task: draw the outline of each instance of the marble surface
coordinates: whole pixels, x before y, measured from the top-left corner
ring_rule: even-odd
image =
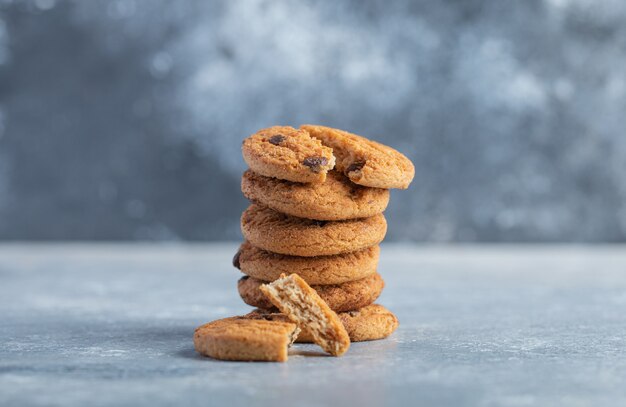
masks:
[[[0,244],[0,406],[58,405],[73,406],[124,405],[315,406],[328,405],[438,405],[442,406],[619,405],[626,404],[626,247],[614,246],[383,246],[380,270],[388,285],[379,301],[397,313],[402,325],[388,340],[354,344],[344,358],[325,357],[314,345],[300,345],[292,349],[288,363],[240,363],[215,361],[195,355],[191,339],[194,327],[212,319],[246,312],[249,308],[240,301],[235,289],[238,272],[229,265],[236,244],[190,245],[90,245]]]

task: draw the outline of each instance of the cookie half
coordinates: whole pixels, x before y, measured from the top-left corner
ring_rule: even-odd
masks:
[[[318,221],[294,217],[257,205],[253,204],[241,216],[241,228],[243,236],[254,246],[271,252],[295,256],[311,257],[332,255],[356,251],[379,244],[384,238],[387,228],[386,221],[382,213],[368,218],[339,221]]]
[[[341,356],[350,348],[350,340],[345,328],[338,317],[320,297],[317,292],[313,289],[301,278],[295,274],[284,276],[274,282],[262,285],[260,289],[267,298],[284,314],[300,327],[308,330],[313,341],[333,356]]]
[[[251,169],[261,175],[297,182],[323,182],[326,178],[326,173],[334,167],[335,161],[331,148],[322,145],[320,141],[311,137],[307,131],[287,126],[274,126],[259,131],[244,140],[242,146],[243,158]]]
[[[373,303],[380,295],[384,287],[384,282],[381,276],[377,273],[363,279],[334,285],[316,285],[311,286],[333,311],[340,312],[360,309]],[[267,309],[272,309],[272,302],[261,292],[260,287],[268,282],[251,277],[245,276],[238,281],[238,291],[243,301],[247,304],[258,308]]]
[[[336,158],[336,169],[346,175],[352,182],[366,186],[380,188],[393,188],[406,189],[413,179],[415,171],[413,164],[408,158],[393,148],[345,131],[317,125],[304,125],[300,127],[315,138],[320,140],[326,146],[331,147]]]
[[[249,200],[283,213],[298,217],[319,220],[340,220],[370,217],[385,211],[389,201],[389,191],[385,189],[364,187],[351,182],[346,176],[335,171],[330,171],[324,183],[310,183],[306,184],[287,181],[260,175],[248,169],[243,175],[241,187],[244,194]]]
[[[375,340],[386,338],[396,330],[399,324],[397,317],[390,311],[381,305],[377,304],[372,304],[358,310],[338,313],[339,318],[346,329],[350,338],[351,342],[355,342]],[[258,319],[285,321],[286,317],[284,314],[276,313],[262,309],[257,309],[246,315],[246,317]],[[295,343],[312,343],[313,339],[310,333],[305,329],[300,332]]]
[[[379,246],[373,246],[359,251],[329,256],[307,257],[292,256],[273,253],[255,247],[248,242],[244,242],[235,256],[233,264],[245,274],[251,277],[266,281],[273,281],[279,278],[281,274],[294,273],[303,278],[310,285],[324,285],[337,284],[362,279],[375,273],[379,258],[380,250]]]
[[[202,325],[195,330],[193,340],[196,351],[202,355],[222,360],[257,361],[286,361],[288,357],[288,347],[294,341],[300,330],[295,323],[284,321],[259,320],[243,317],[231,317],[218,320]]]

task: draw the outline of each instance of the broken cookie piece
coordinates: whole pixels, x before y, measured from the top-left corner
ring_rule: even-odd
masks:
[[[413,164],[408,158],[393,148],[348,132],[324,126],[310,125],[302,125],[301,129],[307,132],[314,138],[321,141],[324,146],[332,148],[332,152],[336,159],[336,170],[343,173],[354,183],[365,186],[388,189],[393,188],[406,189],[413,179],[415,171]]]
[[[340,356],[346,352],[350,345],[350,338],[340,319],[321,298],[302,278],[295,274],[287,276],[283,275],[278,280],[261,286],[260,289],[277,308],[294,322],[302,329],[306,329],[311,335],[314,342],[331,355]]]
[[[202,355],[222,360],[253,361],[274,361],[283,362],[288,359],[288,348],[295,340],[300,330],[296,324],[285,320],[270,320],[262,318],[253,318],[238,316],[218,320],[202,325],[195,330],[193,341],[196,351]]]

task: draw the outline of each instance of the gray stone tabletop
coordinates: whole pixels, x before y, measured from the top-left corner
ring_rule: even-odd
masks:
[[[236,244],[144,244],[92,245],[0,244],[0,406],[58,405],[71,406],[127,405],[306,406],[340,405],[539,406],[626,405],[626,246],[384,246],[379,270],[388,283],[380,301],[397,314],[402,325],[388,340],[354,344],[343,358],[326,357],[315,345],[295,345],[287,363],[220,362],[198,356],[193,350],[192,332],[202,322],[249,311],[235,292],[238,273],[230,263]]]

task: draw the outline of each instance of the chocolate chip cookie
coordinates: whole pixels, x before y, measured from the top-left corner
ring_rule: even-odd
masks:
[[[358,310],[339,313],[338,315],[350,337],[351,342],[358,342],[382,339],[392,334],[397,328],[399,324],[397,317],[390,311],[381,305],[376,304],[372,304]],[[313,342],[311,334],[308,331],[302,330],[296,339],[296,343],[308,343]]]
[[[218,320],[202,325],[195,330],[193,340],[196,351],[205,356],[223,360],[256,361],[286,361],[288,357],[287,347],[292,344],[300,330],[295,323],[283,321],[274,321],[241,317],[231,317]]]
[[[284,275],[274,282],[262,285],[260,289],[270,302],[301,328],[306,328],[310,334],[312,341],[334,356],[341,356],[350,348],[350,341],[348,333],[338,317],[320,297],[317,292],[313,289],[301,278],[294,273],[288,276]]]
[[[248,170],[243,174],[241,187],[244,194],[249,200],[283,213],[302,218],[321,220],[340,220],[369,217],[383,212],[386,208],[389,201],[389,191],[385,189],[364,187],[351,182],[346,176],[335,171],[330,171],[324,183],[297,183],[263,176]]]
[[[332,309],[337,312],[356,310],[371,304],[378,298],[384,287],[384,282],[378,272],[368,277],[359,280],[347,282],[341,284],[327,285],[314,285],[313,288],[328,305]],[[241,297],[246,304],[259,308],[268,309],[272,307],[272,303],[260,292],[260,286],[268,282],[251,277],[245,276],[238,281],[238,290]]]
[[[251,244],[264,250],[287,255],[308,257],[332,255],[356,251],[379,244],[384,238],[387,228],[386,221],[382,213],[368,218],[339,221],[318,221],[299,218],[280,213],[268,208],[253,204],[243,214],[241,220],[241,229],[244,236]]]
[[[255,247],[248,242],[243,242],[234,258],[233,265],[249,276],[266,281],[272,281],[278,278],[281,274],[294,273],[299,275],[308,283],[314,285],[324,285],[337,284],[362,279],[376,272],[380,250],[379,245],[353,252],[330,256],[306,257],[291,256],[273,253]]]
[[[350,337],[351,342],[356,342],[382,339],[392,334],[397,328],[399,323],[397,318],[391,311],[380,305],[376,304],[372,304],[358,310],[338,313],[340,319]],[[285,321],[286,315],[262,309],[257,309],[244,316],[249,318],[270,320]],[[304,328],[300,333],[296,339],[296,343],[309,343],[313,342],[311,334]]]
[[[366,186],[380,188],[392,188],[407,189],[412,180],[415,172],[413,164],[408,158],[393,148],[344,131],[327,127],[314,125],[302,125],[301,129],[307,131],[310,135],[319,140],[326,146],[332,148],[333,154],[336,158],[336,169],[346,175],[352,182]]]
[[[319,140],[311,137],[307,131],[287,126],[275,126],[261,130],[244,140],[242,146],[242,152],[244,159],[250,168],[255,172],[262,175],[291,181],[309,183],[324,182],[327,172],[335,166],[335,159],[331,148],[323,146]]]

